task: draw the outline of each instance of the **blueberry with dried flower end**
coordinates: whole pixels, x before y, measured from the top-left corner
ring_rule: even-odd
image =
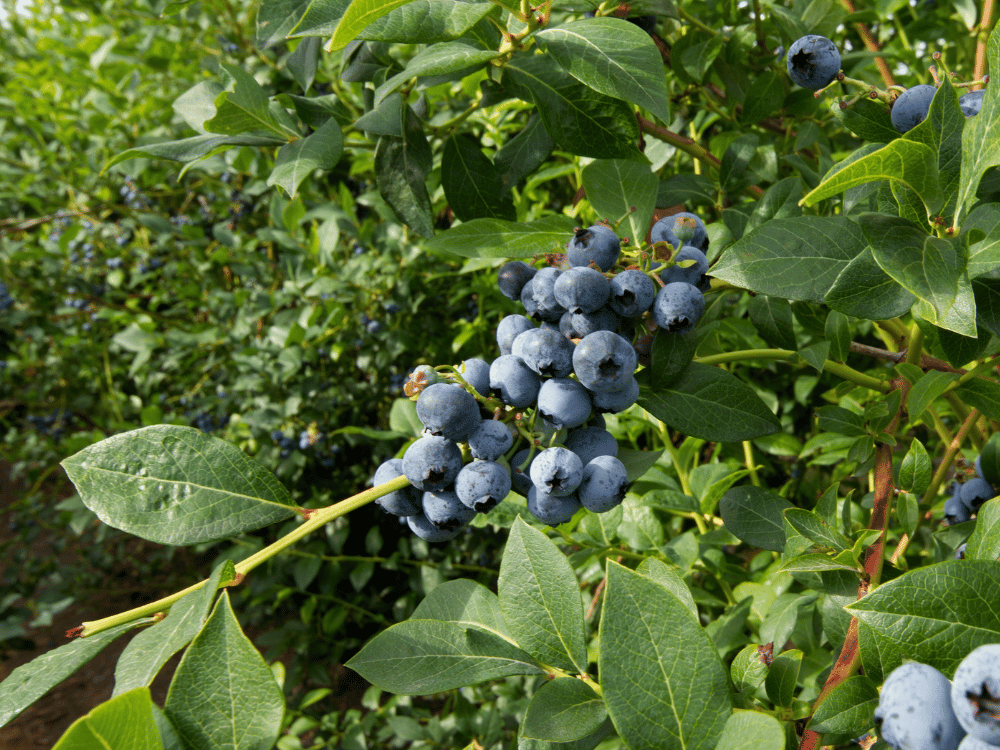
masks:
[[[598,331],[607,331],[614,332],[618,330],[622,322],[621,318],[607,305],[591,313],[571,313],[570,328],[577,333],[581,338]]]
[[[554,496],[539,490],[536,486],[532,485],[529,489],[527,495],[527,510],[540,521],[550,526],[555,526],[569,521],[578,510],[582,507],[575,493],[562,496]]]
[[[561,274],[559,269],[552,267],[547,267],[538,271],[531,282],[534,301],[536,305],[536,310],[533,316],[550,322],[558,323],[559,319],[565,311],[556,298],[554,290],[555,284]]]
[[[787,70],[793,82],[801,87],[816,91],[824,88],[835,80],[840,71],[841,59],[839,51],[834,43],[828,38],[818,35],[806,35],[796,40],[789,49],[787,57]]]
[[[512,485],[510,472],[498,462],[480,460],[470,463],[463,467],[455,481],[455,493],[463,504],[477,512],[482,513],[488,512],[509,494]]]
[[[588,335],[581,340],[572,353],[573,370],[579,380],[587,389],[597,392],[620,392],[629,384],[628,379],[632,378],[637,364],[637,359],[635,351],[631,344],[619,335],[608,331],[598,331]]]
[[[509,427],[503,422],[491,419],[487,419],[482,421],[477,429],[469,438],[468,443],[471,455],[476,459],[494,461],[513,447],[513,436]]]
[[[962,485],[959,491],[959,496],[962,502],[971,513],[977,512],[984,502],[995,497],[997,493],[990,483],[978,477],[973,477]]]
[[[958,524],[970,520],[970,515],[968,507],[962,501],[958,494],[951,496],[945,503],[944,508],[944,517],[949,526]]]
[[[476,399],[467,391],[456,383],[436,383],[425,388],[420,394],[416,403],[416,412],[419,420],[432,435],[438,435],[457,442],[465,441],[478,426],[481,420]]]
[[[378,498],[375,502],[385,511],[397,516],[409,516],[421,514],[420,497],[421,493],[412,486],[408,486]],[[373,486],[378,486],[404,475],[402,460],[398,458],[392,458],[382,463],[376,470],[373,480]]]
[[[598,271],[589,267],[571,267],[557,278],[553,287],[555,299],[563,308],[572,313],[588,313],[593,312],[605,305],[610,295],[610,282]]]
[[[969,734],[992,746],[1000,746],[1000,644],[990,644],[977,647],[967,655],[957,667],[951,687],[951,703],[958,721]]]
[[[462,466],[462,454],[455,442],[444,437],[432,436],[424,436],[412,443],[406,450],[402,459],[403,472],[413,486],[424,491],[432,491],[443,490],[453,482]]]
[[[441,490],[439,491],[428,491],[423,494],[422,501],[423,512],[428,521],[438,529],[447,531],[458,529],[468,524],[475,515],[476,511],[464,504],[453,490]]]
[[[546,426],[555,429],[574,428],[583,425],[589,417],[592,409],[590,396],[586,388],[579,382],[570,378],[553,378],[543,382],[538,394],[537,409]]]
[[[583,466],[578,456],[571,451],[563,447],[552,447],[540,452],[533,461],[530,468],[530,476],[533,485],[545,494],[559,497],[571,494],[578,488],[582,479]]]
[[[897,750],[956,750],[965,732],[953,712],[952,685],[944,675],[929,665],[912,662],[899,667],[892,671],[883,684],[878,705],[874,712],[874,723],[884,741]]]
[[[654,281],[641,271],[634,269],[630,269],[615,275],[610,282],[610,296],[608,305],[616,313],[625,317],[639,317],[651,307],[655,298],[657,289]]]
[[[684,333],[693,329],[704,313],[706,308],[704,296],[698,288],[685,282],[675,282],[667,284],[659,290],[653,304],[652,311],[653,317],[658,326],[668,333]]]
[[[526,331],[518,336],[512,344],[512,354],[521,357],[529,368],[543,377],[567,377],[573,370],[573,344],[557,330],[539,328]]]
[[[520,357],[512,354],[500,356],[491,363],[490,372],[490,386],[492,394],[498,397],[507,405],[516,408],[525,408],[534,404],[541,384],[540,376],[530,369]]]
[[[617,262],[621,248],[621,241],[611,228],[603,224],[596,224],[588,228],[576,230],[573,237],[567,245],[567,259],[571,266],[589,266],[592,260],[601,271],[606,272],[611,270]]]

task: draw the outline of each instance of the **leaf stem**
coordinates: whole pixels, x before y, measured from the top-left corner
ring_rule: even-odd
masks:
[[[327,523],[378,498],[409,485],[409,481],[403,476],[348,498],[328,507],[311,511],[308,520],[288,534],[235,565],[238,583],[242,581],[243,577],[261,564]],[[87,637],[119,625],[166,610],[186,595],[204,586],[206,579],[169,596],[134,609],[95,621],[83,622],[80,637]]]
[[[732,362],[757,359],[793,362],[799,357],[798,352],[782,349],[759,349],[757,350],[743,350],[702,357],[696,357],[694,361],[708,365],[714,365]],[[860,372],[844,364],[825,359],[823,370],[855,384],[887,394],[893,387],[887,382]]]
[[[752,442],[748,440],[742,441],[744,455],[746,464],[753,486],[762,487],[755,463],[753,452]]]

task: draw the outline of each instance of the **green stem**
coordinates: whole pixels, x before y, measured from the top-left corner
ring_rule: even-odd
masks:
[[[721,32],[712,28],[697,18],[691,15],[678,4],[674,6],[679,16],[693,26],[709,34],[714,37],[720,35]]]
[[[906,356],[906,362],[920,367],[923,345],[924,335],[922,329],[914,322],[911,328],[909,336],[909,341]]]
[[[746,440],[742,442],[745,460],[753,486],[760,487],[762,486],[756,467],[753,452],[752,441]]]
[[[257,552],[236,565],[237,583],[242,581],[244,576],[264,562],[331,521],[371,502],[378,498],[409,485],[409,481],[403,476],[353,496],[328,507],[312,511],[308,520],[285,536]],[[203,580],[187,588],[157,601],[100,620],[83,623],[80,636],[86,637],[132,621],[164,611],[188,594],[203,587],[207,580]]]
[[[757,350],[743,350],[702,357],[696,357],[694,361],[709,365],[714,365],[732,362],[758,359],[793,362],[799,357],[798,353],[790,350],[778,349],[761,349]],[[844,364],[826,360],[823,366],[823,370],[855,384],[887,394],[892,388],[891,384],[860,372]]]

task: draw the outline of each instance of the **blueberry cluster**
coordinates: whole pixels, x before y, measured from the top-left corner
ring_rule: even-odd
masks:
[[[63,438],[69,425],[72,420],[72,416],[69,412],[62,410],[57,410],[43,416],[31,415],[26,416],[26,421],[41,435],[47,435],[57,442]]]
[[[630,484],[614,438],[604,427],[603,413],[624,411],[636,402],[640,390],[634,374],[639,360],[633,341],[643,321],[648,329],[669,335],[690,331],[704,313],[707,232],[695,214],[683,213],[660,220],[652,228],[653,249],[672,256],[670,265],[639,256],[640,263],[622,267],[621,239],[606,223],[575,231],[564,253],[547,258],[551,264],[539,269],[522,261],[507,262],[498,270],[498,287],[508,298],[522,302],[527,314],[508,315],[498,323],[496,338],[500,353],[492,362],[471,358],[443,377],[427,364],[414,370],[403,391],[416,401],[416,410],[425,434],[410,445],[402,457],[382,463],[372,481],[376,486],[405,475],[411,485],[377,500],[385,511],[404,518],[416,535],[433,542],[451,539],[479,512],[488,512],[513,489],[526,497],[528,510],[542,522],[553,526],[567,521],[581,508],[604,513],[621,503]],[[463,442],[472,461],[463,463]]]
[[[226,414],[216,417],[206,410],[200,410],[193,416],[193,425],[207,434],[225,428],[228,424],[230,420],[230,415]]]
[[[969,653],[958,666],[952,682],[932,666],[914,662],[896,668],[885,680],[874,716],[875,725],[883,740],[895,750],[991,750],[1000,746],[1000,644],[980,646]]]
[[[944,506],[945,519],[949,525],[961,523],[972,519],[984,503],[1000,494],[996,488],[984,477],[982,469],[982,459],[980,455],[975,461],[976,476],[962,483],[954,482],[951,488],[952,495],[946,502]]]
[[[15,301],[9,293],[6,283],[0,282],[0,311],[5,311],[14,305]]]
[[[133,210],[138,210],[153,206],[153,201],[139,189],[131,178],[127,176],[124,179],[124,185],[119,189],[120,196],[124,198],[126,204]]]

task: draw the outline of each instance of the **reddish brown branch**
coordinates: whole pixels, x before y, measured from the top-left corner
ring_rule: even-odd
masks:
[[[861,23],[854,23],[853,26],[862,39],[867,49],[872,52],[879,53],[879,47],[877,42],[874,37],[865,25]],[[884,59],[880,55],[874,58],[877,67],[887,88],[896,85],[888,66]],[[852,0],[841,0],[841,3],[850,14],[856,11]]]

